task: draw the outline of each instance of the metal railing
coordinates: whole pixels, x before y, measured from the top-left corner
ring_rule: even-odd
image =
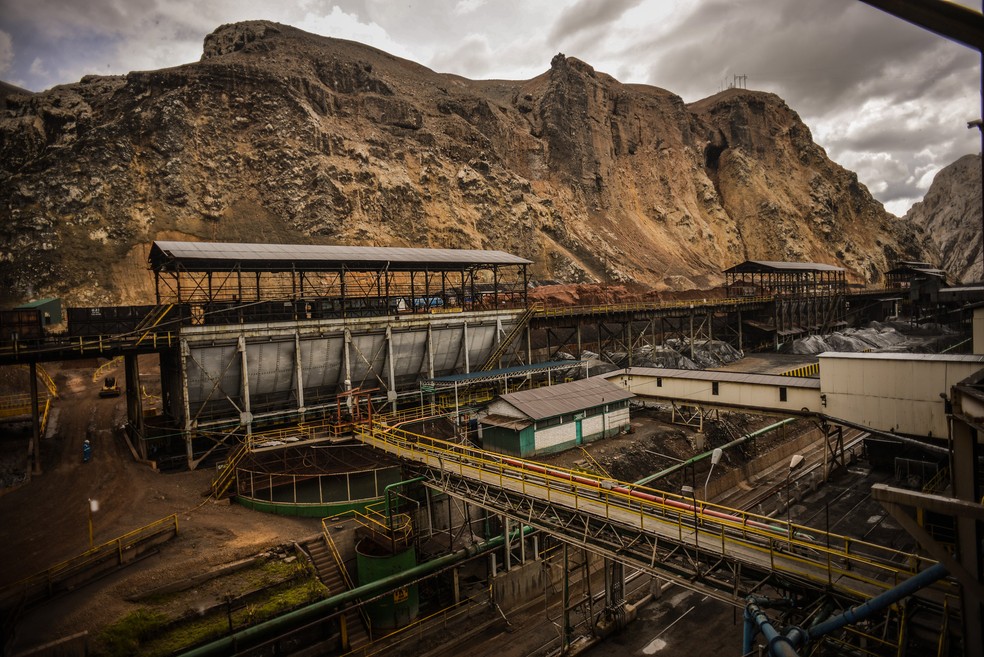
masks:
[[[238,446],[230,455],[225,464],[219,469],[217,474],[211,483],[212,497],[219,500],[229,489],[236,479],[237,469],[238,465],[249,451],[249,445],[245,442],[241,442]]]
[[[374,423],[357,434],[363,441],[399,457],[439,468],[445,473],[517,492],[611,521],[630,522],[637,528],[680,542],[700,545],[702,549],[714,549],[730,559],[745,560],[775,572],[790,574],[862,599],[890,588],[934,562],[926,558],[846,536],[826,534],[813,528],[704,502],[650,488],[608,480],[516,458],[507,457]]]
[[[60,586],[70,579],[77,577],[84,579],[87,571],[110,559],[115,560],[117,566],[124,565],[127,553],[142,544],[150,542],[166,534],[178,535],[178,521],[177,514],[173,514],[127,533],[92,548],[83,553],[57,564],[45,570],[15,582],[0,590],[0,600],[5,601],[18,598],[27,604],[49,597],[60,590]]]
[[[333,516],[331,517],[322,519],[322,524],[323,536],[327,546],[345,585],[348,591],[355,588],[355,584],[352,580],[328,528],[327,521],[341,516]],[[371,620],[363,605],[359,605],[358,610],[371,641],[372,635],[372,631]]]

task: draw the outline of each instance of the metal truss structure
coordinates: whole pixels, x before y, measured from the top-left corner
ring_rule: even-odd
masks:
[[[503,456],[376,424],[356,433],[362,441],[404,459],[429,487],[542,531],[568,544],[592,551],[614,561],[671,580],[725,602],[739,604],[750,594],[782,597],[794,601],[790,616],[808,617],[823,605],[846,608],[888,589],[929,565],[925,559],[884,547],[698,501],[694,499]],[[920,592],[919,602],[924,625],[931,616],[936,631],[948,625],[946,605],[955,592],[952,580]],[[882,628],[873,654],[897,654],[900,641],[917,640],[903,631],[904,617],[889,614],[874,623]],[[863,640],[849,633],[837,639],[855,645]],[[864,640],[872,651],[870,629]]]

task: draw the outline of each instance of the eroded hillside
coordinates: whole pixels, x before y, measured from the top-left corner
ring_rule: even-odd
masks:
[[[873,280],[894,257],[921,258],[921,236],[882,208],[852,174],[830,161],[793,110],[774,94],[730,90],[688,106],[676,94],[655,87],[624,84],[578,60],[557,54],[546,73],[527,81],[475,81],[439,73],[357,43],[316,36],[266,21],[222,26],[206,38],[201,61],[170,69],[109,77],[94,76],[38,94],[8,94],[0,119],[0,285],[8,301],[42,295],[62,295],[75,304],[151,301],[152,279],[144,273],[150,241],[166,238],[266,242],[301,242],[503,249],[532,259],[536,278],[573,282],[598,281],[677,289],[718,283],[720,270],[746,258],[810,260],[843,264],[857,280]]]

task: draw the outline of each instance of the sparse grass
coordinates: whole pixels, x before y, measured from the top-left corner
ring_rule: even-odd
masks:
[[[230,614],[222,604],[203,614],[196,611],[197,601],[195,591],[186,591],[146,601],[146,607],[128,615],[100,634],[93,654],[111,657],[138,654],[150,657],[163,657],[229,634]],[[300,606],[327,597],[327,590],[305,563],[298,561],[288,564],[276,558],[222,578],[232,598],[251,591],[263,591],[231,611],[231,623],[234,631],[269,619]]]
[[[125,657],[139,653],[140,644],[146,640],[169,621],[167,616],[159,612],[146,609],[140,609],[129,614],[102,631],[96,638],[96,653],[112,657]]]

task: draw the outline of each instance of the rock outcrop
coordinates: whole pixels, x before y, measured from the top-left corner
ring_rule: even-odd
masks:
[[[913,205],[906,215],[905,220],[923,228],[934,248],[932,261],[946,271],[951,282],[970,282],[984,279],[982,248],[982,184],[981,155],[965,155],[937,173],[927,193],[922,201]]]
[[[844,265],[855,280],[874,281],[895,258],[922,258],[921,237],[877,203],[854,175],[830,161],[795,113],[776,95],[733,89],[688,106],[669,90],[621,83],[576,59],[557,54],[547,72],[529,81],[475,81],[438,73],[364,45],[312,35],[284,25],[261,21],[222,26],[206,38],[201,61],[174,68],[112,77],[93,76],[39,94],[8,94],[0,123],[0,301],[57,294],[76,304],[150,301],[152,279],[143,273],[149,244],[156,238],[503,249],[533,259],[535,277],[571,283],[600,281],[661,289],[712,285],[721,281],[720,270],[747,258],[812,260]]]

